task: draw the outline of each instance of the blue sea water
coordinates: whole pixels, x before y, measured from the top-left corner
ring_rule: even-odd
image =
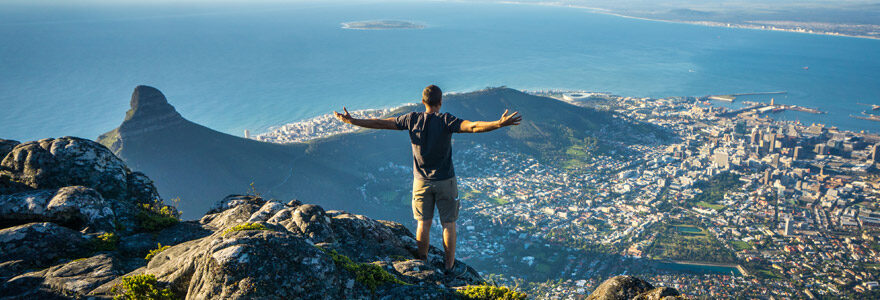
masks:
[[[848,118],[868,108],[855,103],[880,103],[880,40],[698,26],[641,20],[605,15],[572,8],[509,4],[440,2],[331,3],[318,1],[244,6],[239,4],[175,4],[153,5],[119,4],[0,4],[0,138],[27,140],[68,135],[91,138],[120,125],[133,87],[142,83],[159,88],[186,118],[212,128],[240,136],[245,128],[257,133],[272,127],[347,107],[357,109],[392,106],[417,100],[423,87],[434,82],[447,91],[464,91],[503,85],[519,89],[583,89],[632,96],[665,97],[784,90],[789,94],[775,97],[777,102],[821,108],[829,114],[782,113],[779,118],[836,125],[844,129],[880,131],[880,123]],[[343,22],[376,19],[410,20],[428,25],[422,30],[345,30],[339,26]]]

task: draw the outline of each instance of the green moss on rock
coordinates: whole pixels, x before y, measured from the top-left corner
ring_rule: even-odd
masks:
[[[166,300],[177,299],[169,288],[161,288],[157,286],[157,279],[155,275],[147,274],[142,274],[136,275],[122,277],[120,282],[114,289],[116,293],[115,300]]]
[[[502,287],[490,285],[470,285],[458,291],[458,292],[464,299],[483,300],[523,300],[527,299],[527,295],[523,293],[512,290],[506,287]]]
[[[391,283],[404,285],[408,285],[408,284],[398,279],[380,266],[367,263],[356,263],[346,256],[339,253],[332,249],[326,249],[318,246],[319,249],[330,255],[336,265],[350,272],[354,273],[356,281],[368,287],[374,293],[377,287],[386,284]]]
[[[138,219],[140,228],[149,232],[157,231],[171,226],[179,222],[179,214],[173,207],[156,203],[151,204],[141,204],[141,208],[136,217]]]
[[[242,223],[228,229],[224,230],[223,234],[222,235],[224,236],[229,233],[232,232],[236,231],[253,230],[264,230],[273,231],[265,226],[265,225],[257,223]]]
[[[166,245],[166,246],[161,245],[161,243],[158,243],[157,248],[149,251],[150,252],[146,255],[145,260],[150,260],[157,255],[163,251],[169,248],[171,246]]]
[[[119,237],[114,233],[105,233],[98,236],[90,241],[90,248],[94,251],[98,252],[103,251],[112,251],[116,250],[117,245],[119,241]]]

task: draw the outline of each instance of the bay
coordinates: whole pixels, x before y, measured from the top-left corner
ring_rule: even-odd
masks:
[[[549,6],[450,2],[388,2],[374,3],[300,2],[251,5],[235,4],[173,4],[151,5],[127,4],[0,4],[0,138],[27,140],[68,135],[94,138],[122,122],[132,89],[141,83],[159,88],[187,119],[240,137],[245,129],[257,134],[275,126],[320,115],[345,106],[354,109],[389,107],[418,100],[422,87],[434,83],[448,91],[468,91],[501,84],[521,90],[560,89],[604,91],[627,96],[662,97],[788,90],[788,94],[775,97],[776,102],[820,108],[829,114],[782,113],[775,117],[807,123],[820,122],[851,130],[880,131],[880,123],[849,118],[868,108],[857,103],[880,103],[880,40],[710,27],[633,19],[594,13],[581,9]],[[423,29],[381,30],[346,30],[340,23],[365,20],[404,20],[426,25]]]

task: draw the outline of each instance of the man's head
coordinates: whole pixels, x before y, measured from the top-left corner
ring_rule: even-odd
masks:
[[[442,92],[440,88],[435,85],[429,85],[423,90],[422,97],[422,103],[430,107],[440,107],[442,103]]]

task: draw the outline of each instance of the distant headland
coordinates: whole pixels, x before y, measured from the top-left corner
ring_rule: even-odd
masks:
[[[394,20],[371,20],[367,21],[362,21],[346,22],[342,23],[342,28],[345,29],[374,30],[403,29],[421,29],[425,27],[425,25],[420,24],[408,21]]]

